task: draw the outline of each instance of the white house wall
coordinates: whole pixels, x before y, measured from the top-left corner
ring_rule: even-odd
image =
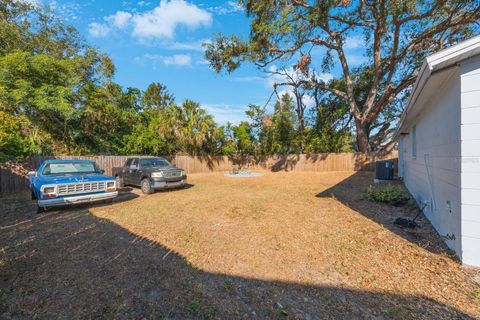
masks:
[[[462,236],[461,229],[461,189],[462,185],[461,174],[460,124],[461,120],[460,111],[460,75],[457,68],[434,92],[429,93],[431,99],[424,104],[421,112],[408,129],[409,134],[403,136],[402,148],[403,174],[405,184],[420,206],[427,205],[424,212],[440,235],[444,237],[446,244],[460,256]],[[412,155],[412,134],[413,126],[416,126],[416,159]]]
[[[461,137],[462,169],[461,180],[462,184],[461,198],[462,218],[461,222],[462,234],[462,261],[466,264],[480,266],[480,56],[462,62],[461,69]]]

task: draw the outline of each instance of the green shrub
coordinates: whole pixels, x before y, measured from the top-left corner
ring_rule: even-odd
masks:
[[[367,199],[371,201],[380,202],[390,204],[395,206],[408,204],[411,200],[410,196],[405,189],[400,186],[392,184],[377,186],[370,186],[367,188],[366,195]]]

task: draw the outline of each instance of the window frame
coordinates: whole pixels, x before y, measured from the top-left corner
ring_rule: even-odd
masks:
[[[139,167],[139,163],[138,159],[133,159],[133,160],[130,165],[130,169],[138,169]]]

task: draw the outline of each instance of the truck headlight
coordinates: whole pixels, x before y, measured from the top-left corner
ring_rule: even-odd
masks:
[[[43,189],[42,187],[42,192],[43,196],[49,198],[53,198],[57,196],[55,192],[55,187],[44,187]]]
[[[55,189],[54,187],[47,187],[43,189],[43,193],[49,194],[50,193],[54,193]]]
[[[185,176],[186,174],[187,173],[183,170],[181,170],[181,176]]]
[[[154,172],[150,175],[155,178],[156,177],[163,177],[163,172]]]
[[[107,182],[107,191],[115,191],[116,189],[116,185],[114,181],[110,181],[112,182]]]

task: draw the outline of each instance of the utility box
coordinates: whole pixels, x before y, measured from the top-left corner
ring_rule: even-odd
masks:
[[[394,162],[391,160],[386,160],[384,161],[376,161],[375,166],[375,179],[380,180],[393,180],[394,176]]]

